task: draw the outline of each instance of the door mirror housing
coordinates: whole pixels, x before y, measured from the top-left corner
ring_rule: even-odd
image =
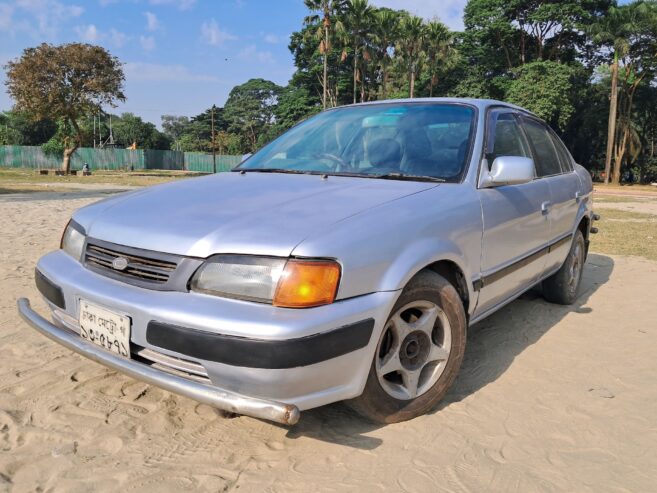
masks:
[[[490,172],[485,172],[482,178],[481,187],[486,188],[507,185],[516,185],[531,182],[535,176],[534,164],[533,159],[527,157],[515,156],[499,156],[493,161]]]

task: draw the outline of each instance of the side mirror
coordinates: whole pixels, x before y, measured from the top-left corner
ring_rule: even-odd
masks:
[[[247,153],[242,156],[240,163],[245,161],[252,156],[252,153]]]
[[[483,187],[492,187],[506,185],[513,185],[527,183],[533,180],[535,176],[534,165],[533,159],[525,157],[515,156],[499,156],[493,161],[490,172],[485,174],[482,184]]]

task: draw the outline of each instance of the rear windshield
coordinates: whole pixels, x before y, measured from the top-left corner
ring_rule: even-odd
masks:
[[[448,181],[458,181],[464,171],[473,133],[475,110],[469,106],[453,104],[407,104],[381,104],[339,108],[321,113],[298,125],[265,147],[239,166],[237,170],[281,170],[370,177],[394,176],[415,177],[432,177]]]

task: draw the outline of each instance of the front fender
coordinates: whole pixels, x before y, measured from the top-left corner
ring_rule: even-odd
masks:
[[[381,277],[379,291],[388,291],[401,290],[416,274],[429,265],[442,261],[448,261],[456,265],[463,275],[468,291],[469,306],[464,308],[469,314],[476,304],[476,293],[473,288],[471,267],[465,261],[466,255],[458,245],[450,241],[427,238],[408,245],[395,259],[389,266]]]
[[[390,202],[351,217],[335,225],[329,230],[306,239],[293,250],[293,256],[337,259],[344,267],[337,299],[345,299],[370,293],[401,290],[418,271],[434,262],[447,259],[460,267],[468,286],[471,303],[476,299],[472,287],[473,276],[479,273],[481,254],[482,226],[481,206],[475,190],[468,184],[444,185]]]

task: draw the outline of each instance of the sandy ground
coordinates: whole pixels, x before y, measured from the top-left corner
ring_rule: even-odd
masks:
[[[549,305],[532,292],[470,330],[464,366],[455,386],[436,412],[409,422],[381,427],[366,423],[339,404],[304,413],[298,426],[287,428],[245,417],[226,419],[210,408],[124,377],[67,351],[27,327],[16,314],[15,303],[19,296],[29,296],[39,310],[44,308],[33,284],[33,266],[40,255],[57,247],[61,231],[73,210],[103,195],[98,191],[63,194],[0,195],[0,464],[0,491],[273,491],[512,491],[523,492],[580,491],[654,491],[657,478],[657,315],[654,307],[657,263],[636,258],[590,255],[579,300],[571,307]]]

